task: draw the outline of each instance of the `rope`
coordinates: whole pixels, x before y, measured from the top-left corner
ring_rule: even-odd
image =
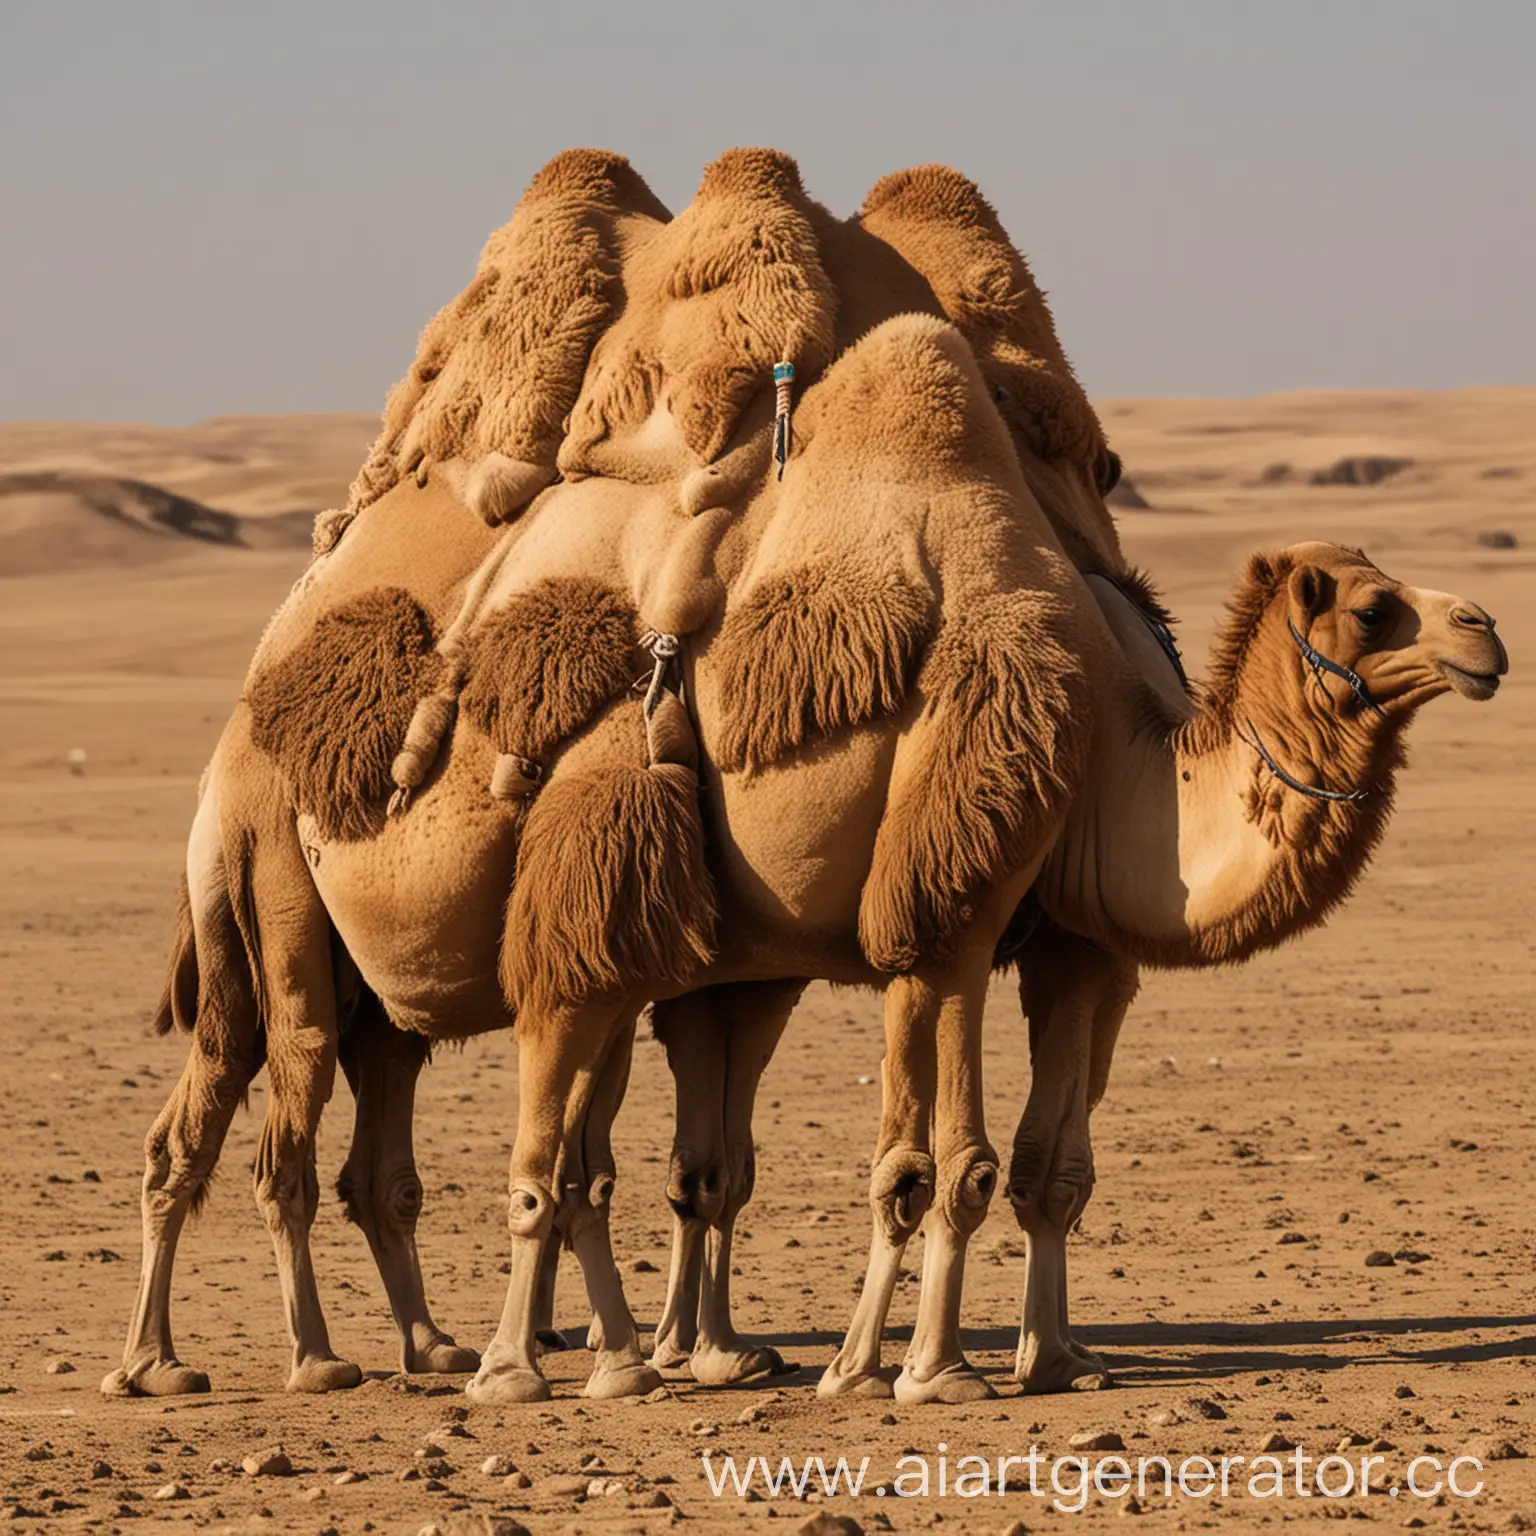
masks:
[[[654,663],[645,698],[643,712],[645,720],[649,721],[665,688],[668,671],[680,652],[681,644],[677,635],[648,630],[641,638],[639,645],[653,656]]]
[[[773,449],[773,456],[778,466],[777,479],[782,480],[785,466],[792,447],[791,405],[795,368],[792,362],[782,361],[775,364],[773,370],[776,398]]]

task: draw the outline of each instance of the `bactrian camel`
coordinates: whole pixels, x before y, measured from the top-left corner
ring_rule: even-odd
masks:
[[[1451,680],[1490,693],[1503,656],[1480,610],[1395,585],[1349,553],[1311,546],[1250,573],[1231,649],[1230,685],[1181,726],[1132,664],[1147,636],[1134,608],[1106,622],[1023,479],[1019,453],[962,332],[922,315],[884,319],[855,282],[873,237],[819,213],[782,157],[742,151],[712,166],[694,206],[668,225],[622,161],[562,156],[519,208],[529,237],[592,238],[573,302],[515,334],[472,326],[540,378],[551,409],[516,418],[480,457],[455,452],[488,402],[444,414],[458,435],[417,431],[437,389],[459,406],[475,377],[424,342],[402,416],[320,558],[270,628],[208,775],[189,851],[189,904],[166,1007],[198,1036],[182,1085],[150,1135],[141,1298],[115,1390],[181,1391],[204,1384],[171,1347],[167,1296],[176,1237],[263,1049],[274,1085],[257,1168],[258,1201],[273,1231],[296,1350],[292,1386],[323,1389],[358,1377],[331,1353],[308,1259],[315,1129],[338,1053],[338,1013],[356,1001],[340,1054],[358,1090],[359,1131],[347,1178],[417,1368],[457,1369],[466,1356],[430,1325],[409,1233],[419,1195],[409,1157],[409,1101],[376,1085],[413,1079],[421,1052],[376,1046],[400,1022],[424,1036],[460,1036],[516,1022],[523,1072],[511,1202],[513,1261],[506,1314],[473,1388],[491,1400],[545,1395],[534,1344],[542,1248],[555,1227],[577,1251],[603,1344],[589,1391],[627,1393],[653,1385],[607,1248],[608,1122],[622,1092],[633,1017],[643,1002],[701,1013],[779,1014],[808,975],[886,986],[886,1105],[872,1188],[879,1224],[867,1292],[832,1378],[854,1390],[877,1379],[868,1344],[901,1244],[931,1205],[919,1324],[897,1392],[917,1400],[985,1391],[958,1350],[959,1284],[966,1240],[984,1214],[997,1171],[980,1119],[979,1000],[999,942],[1030,885],[1049,916],[1133,955],[1169,959],[1220,936],[1250,949],[1309,919],[1303,903],[1269,899],[1301,857],[1263,775],[1305,784],[1317,697],[1260,685],[1301,653],[1350,661],[1384,714],[1338,719],[1366,743],[1367,789],[1384,802],[1397,735],[1410,712]],[[1108,462],[1094,422],[1080,453],[1051,439],[1063,377],[1034,361],[1033,470],[1091,498]],[[782,482],[771,475],[763,362],[792,357],[804,380]],[[683,636],[684,691],[625,701],[641,630]],[[1075,816],[1092,830],[1106,867],[1092,895],[1054,876]],[[1346,621],[1364,582],[1378,584],[1385,628],[1362,641]],[[1242,778],[1268,812],[1226,827],[1218,786]],[[1147,788],[1127,764],[1169,782],[1152,823],[1125,824],[1109,785],[1144,817]],[[463,508],[504,517],[558,469],[564,475],[505,533],[490,535]],[[1358,868],[1383,813],[1377,805],[1330,852]],[[619,312],[586,359],[566,334]],[[540,346],[561,336],[569,395]],[[1236,743],[1246,724],[1261,768]],[[1165,905],[1182,873],[1187,902]]]

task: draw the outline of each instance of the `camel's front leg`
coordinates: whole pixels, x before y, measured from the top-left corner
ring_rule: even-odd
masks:
[[[581,1269],[594,1315],[591,1343],[598,1355],[584,1392],[591,1398],[610,1398],[643,1395],[661,1385],[661,1376],[646,1361],[612,1252],[610,1226],[611,1202],[617,1167],[611,1144],[611,1130],[627,1089],[635,1028],[633,1019],[619,1033],[602,1068],[584,1124],[581,1139],[585,1201],[574,1218],[570,1239]]]
[[[517,1028],[520,1079],[519,1116],[509,1175],[510,1274],[502,1318],[467,1394],[479,1402],[518,1402],[546,1400],[552,1393],[538,1366],[537,1333],[540,1280],[547,1239],[556,1228],[570,1238],[590,1282],[599,1264],[592,1236],[579,1243],[582,1229],[592,1227],[582,1142],[588,1111],[624,1018],[632,1016],[606,1002],[552,1007],[545,1013],[520,1015]],[[598,1286],[606,1308],[598,1314],[607,1347],[621,1346],[626,1330],[614,1312],[606,1288]]]
[[[1008,1192],[1027,1242],[1025,1293],[1015,1374],[1029,1393],[1103,1387],[1110,1378],[1102,1359],[1072,1339],[1069,1326],[1066,1237],[1091,1197],[1094,1179],[1089,1116],[1105,1085],[1119,1028],[1136,988],[1136,967],[1071,936],[1053,932],[1036,941],[1021,960],[1020,1001],[1029,1020],[1033,1077],[1029,1101],[1015,1137]]]
[[[395,1028],[372,993],[367,993],[340,1042],[339,1057],[357,1102],[353,1142],[338,1181],[338,1191],[349,1215],[364,1232],[383,1281],[400,1332],[402,1369],[407,1372],[470,1372],[478,1367],[479,1355],[458,1345],[430,1318],[414,1234],[422,1204],[422,1185],[415,1166],[413,1143],[414,1096],[418,1077],[430,1051],[425,1037]]]
[[[892,1396],[891,1380],[881,1367],[881,1342],[906,1245],[935,1198],[935,1164],[930,1148],[937,1073],[936,1008],[932,992],[912,978],[893,979],[885,992],[885,1055],[882,1062],[882,1105],[880,1129],[869,1184],[874,1227],[864,1283],[845,1341],[818,1383],[818,1395]]]
[[[998,1160],[986,1137],[982,1102],[981,1029],[991,951],[977,950],[954,972],[932,983],[914,979],[908,983],[913,1004],[936,1023],[938,1052],[935,1139],[935,1196],[924,1223],[925,1253],[917,1323],[902,1372],[895,1382],[895,1398],[904,1403],[959,1403],[994,1397],[996,1392],[964,1357],[960,1339],[960,1315],[965,1262],[970,1238],[983,1221],[998,1180]]]
[[[783,1372],[785,1363],[773,1348],[755,1345],[736,1331],[731,1316],[730,1287],[734,1225],[756,1186],[753,1123],[756,1091],[805,983],[790,980],[715,989],[717,1012],[727,1021],[728,1043],[723,1122],[725,1140],[726,1202],[710,1233],[701,1276],[698,1337],[689,1363],[695,1380],[712,1385],[728,1385],[770,1372]]]

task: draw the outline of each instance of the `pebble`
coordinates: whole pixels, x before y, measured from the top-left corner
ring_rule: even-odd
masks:
[[[1075,1451],[1124,1451],[1125,1445],[1122,1435],[1112,1430],[1087,1430],[1071,1436],[1069,1442],[1070,1448]]]
[[[1152,1410],[1147,1417],[1147,1422],[1154,1427],[1168,1427],[1186,1422],[1185,1417],[1175,1409],[1167,1406]]]
[[[452,1476],[456,1469],[444,1458],[437,1456],[420,1463],[420,1469],[423,1475],[432,1480],[437,1480]]]
[[[1398,1399],[1407,1399],[1416,1398],[1416,1394],[1412,1387],[1405,1384],[1401,1384],[1394,1388],[1394,1397]]]
[[[159,1488],[151,1495],[152,1499],[159,1501],[182,1500],[190,1497],[188,1489],[182,1484],[178,1482],[172,1482]]]
[[[1226,1420],[1229,1416],[1224,1408],[1215,1402],[1209,1399],[1195,1397],[1188,1400],[1188,1406],[1199,1416],[1209,1420]]]
[[[760,1406],[752,1405],[743,1409],[737,1418],[737,1422],[744,1424],[756,1423],[764,1418],[764,1411]]]
[[[672,1389],[664,1385],[657,1387],[640,1399],[641,1403],[654,1404],[674,1400],[676,1395]]]
[[[282,1447],[278,1445],[276,1449],[248,1455],[241,1464],[247,1476],[293,1476],[294,1469],[290,1459]]]
[[[444,1448],[432,1441],[426,1441],[415,1453],[415,1458],[419,1461],[442,1457],[446,1454]]]
[[[315,1487],[304,1491],[301,1496],[304,1501],[312,1503],[318,1502],[325,1497],[325,1491],[323,1487]]]
[[[850,1516],[836,1515],[826,1511],[822,1511],[812,1516],[797,1527],[797,1536],[864,1536],[863,1527]]]
[[[1295,1443],[1278,1430],[1270,1433],[1261,1444],[1259,1448],[1261,1453],[1273,1455],[1287,1453],[1295,1449]]]
[[[894,1414],[886,1413],[881,1416],[880,1423],[884,1426],[895,1426],[898,1422],[897,1418]]]
[[[111,1478],[114,1474],[114,1470],[110,1464],[104,1460],[97,1460],[92,1464],[90,1475],[93,1479]]]
[[[1474,1443],[1469,1449],[1469,1453],[1475,1456],[1479,1462],[1485,1464],[1499,1461],[1523,1459],[1525,1453],[1508,1439],[1490,1439]]]
[[[628,1491],[624,1481],[616,1477],[606,1476],[592,1479],[587,1485],[585,1497],[589,1499],[599,1499],[623,1494]]]
[[[46,1374],[57,1375],[65,1375],[74,1373],[75,1368],[71,1361],[63,1357],[50,1360],[45,1367]]]
[[[549,1478],[541,1484],[541,1491],[558,1498],[585,1498],[590,1479],[583,1476],[562,1475]]]
[[[504,1478],[516,1471],[514,1464],[505,1456],[497,1455],[487,1456],[481,1465],[480,1470],[483,1475],[491,1477],[500,1477]]]
[[[339,1473],[332,1479],[336,1485],[343,1486],[353,1484],[366,1480],[368,1474],[349,1469]]]
[[[702,1418],[695,1418],[689,1422],[687,1427],[689,1433],[703,1437],[711,1437],[718,1434],[718,1426]]]
[[[1394,1267],[1396,1262],[1391,1253],[1382,1249],[1369,1251],[1364,1260],[1364,1266],[1368,1268],[1389,1267]]]

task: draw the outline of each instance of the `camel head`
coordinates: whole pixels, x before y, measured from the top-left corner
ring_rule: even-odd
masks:
[[[1321,542],[1295,545],[1284,551],[1274,565],[1287,568],[1274,619],[1282,613],[1290,637],[1318,682],[1338,704],[1353,697],[1357,710],[1375,706],[1388,715],[1409,712],[1449,690],[1478,702],[1491,700],[1508,668],[1507,652],[1495,632],[1495,620],[1479,605],[1445,592],[1408,586],[1386,575],[1357,550]],[[1363,687],[1360,691],[1341,672],[1353,673]]]
[[[1309,542],[1251,559],[1232,605],[1232,621],[1213,655],[1210,690],[1217,702],[1237,694],[1239,673],[1246,675],[1242,691],[1253,701],[1255,684],[1275,702],[1294,697],[1298,679],[1310,710],[1343,719],[1394,720],[1400,723],[1430,699],[1452,690],[1478,702],[1492,698],[1509,664],[1493,618],[1477,604],[1444,592],[1407,586],[1382,572],[1358,550],[1326,542]]]

